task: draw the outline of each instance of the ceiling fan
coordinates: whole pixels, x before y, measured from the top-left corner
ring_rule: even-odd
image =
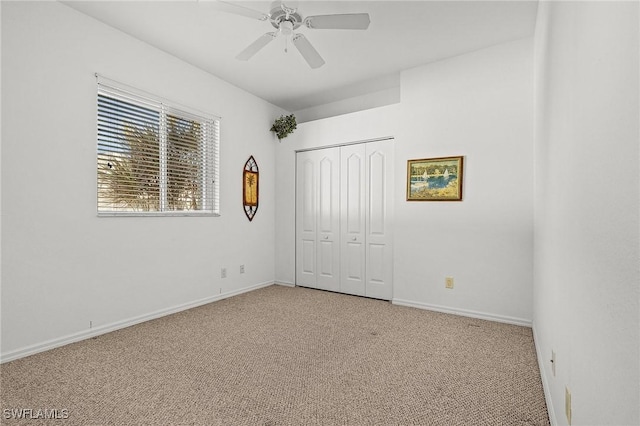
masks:
[[[223,9],[228,12],[263,21],[269,21],[277,31],[267,32],[256,40],[235,57],[240,60],[247,61],[268,44],[280,35],[285,36],[288,45],[289,38],[312,69],[318,68],[325,64],[324,60],[303,34],[293,32],[303,25],[311,29],[340,29],[363,30],[367,29],[370,23],[369,14],[363,13],[319,15],[303,17],[297,10],[297,1],[288,0],[286,4],[282,1],[274,1],[268,14],[245,7],[236,3],[224,1],[218,1],[227,6]]]

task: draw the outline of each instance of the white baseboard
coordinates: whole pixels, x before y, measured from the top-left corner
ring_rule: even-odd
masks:
[[[21,358],[87,339],[144,322],[200,306],[213,302],[269,286],[275,283],[270,281],[235,290],[171,307],[128,319],[96,327],[50,340],[11,351],[0,355],[0,364]]]
[[[532,325],[532,329],[534,342],[542,384],[543,387],[545,400],[549,417],[550,425],[553,426],[557,426],[557,421],[554,409],[550,391],[549,382],[546,374],[545,363],[546,359],[541,352],[541,349],[538,343],[539,342],[536,331],[535,322]]]
[[[521,326],[531,327],[532,323],[531,320],[524,319],[515,317],[511,317],[487,313],[475,311],[447,307],[399,299],[393,298],[392,303],[398,305],[451,314],[480,319],[504,323]]]
[[[290,282],[282,281],[277,281],[273,284],[289,287],[295,287],[295,284]]]

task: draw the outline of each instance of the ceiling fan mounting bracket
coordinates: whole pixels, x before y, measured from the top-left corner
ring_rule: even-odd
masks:
[[[269,18],[271,23],[274,28],[279,29],[282,21],[288,21],[292,23],[293,27],[292,29],[295,30],[301,26],[303,22],[302,16],[293,9],[288,9],[284,8],[280,6],[275,7],[270,11]]]

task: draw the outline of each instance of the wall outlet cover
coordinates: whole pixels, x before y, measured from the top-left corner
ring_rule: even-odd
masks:
[[[454,281],[453,277],[446,277],[445,280],[445,287],[448,289],[453,289],[454,287]]]

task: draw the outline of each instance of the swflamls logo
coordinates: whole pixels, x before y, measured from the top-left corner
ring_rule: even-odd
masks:
[[[24,408],[14,408],[8,409],[3,409],[3,415],[4,419],[23,419],[36,420],[40,419],[53,420],[65,419],[69,418],[69,410],[65,408],[59,409],[52,409],[46,408],[42,409]]]

